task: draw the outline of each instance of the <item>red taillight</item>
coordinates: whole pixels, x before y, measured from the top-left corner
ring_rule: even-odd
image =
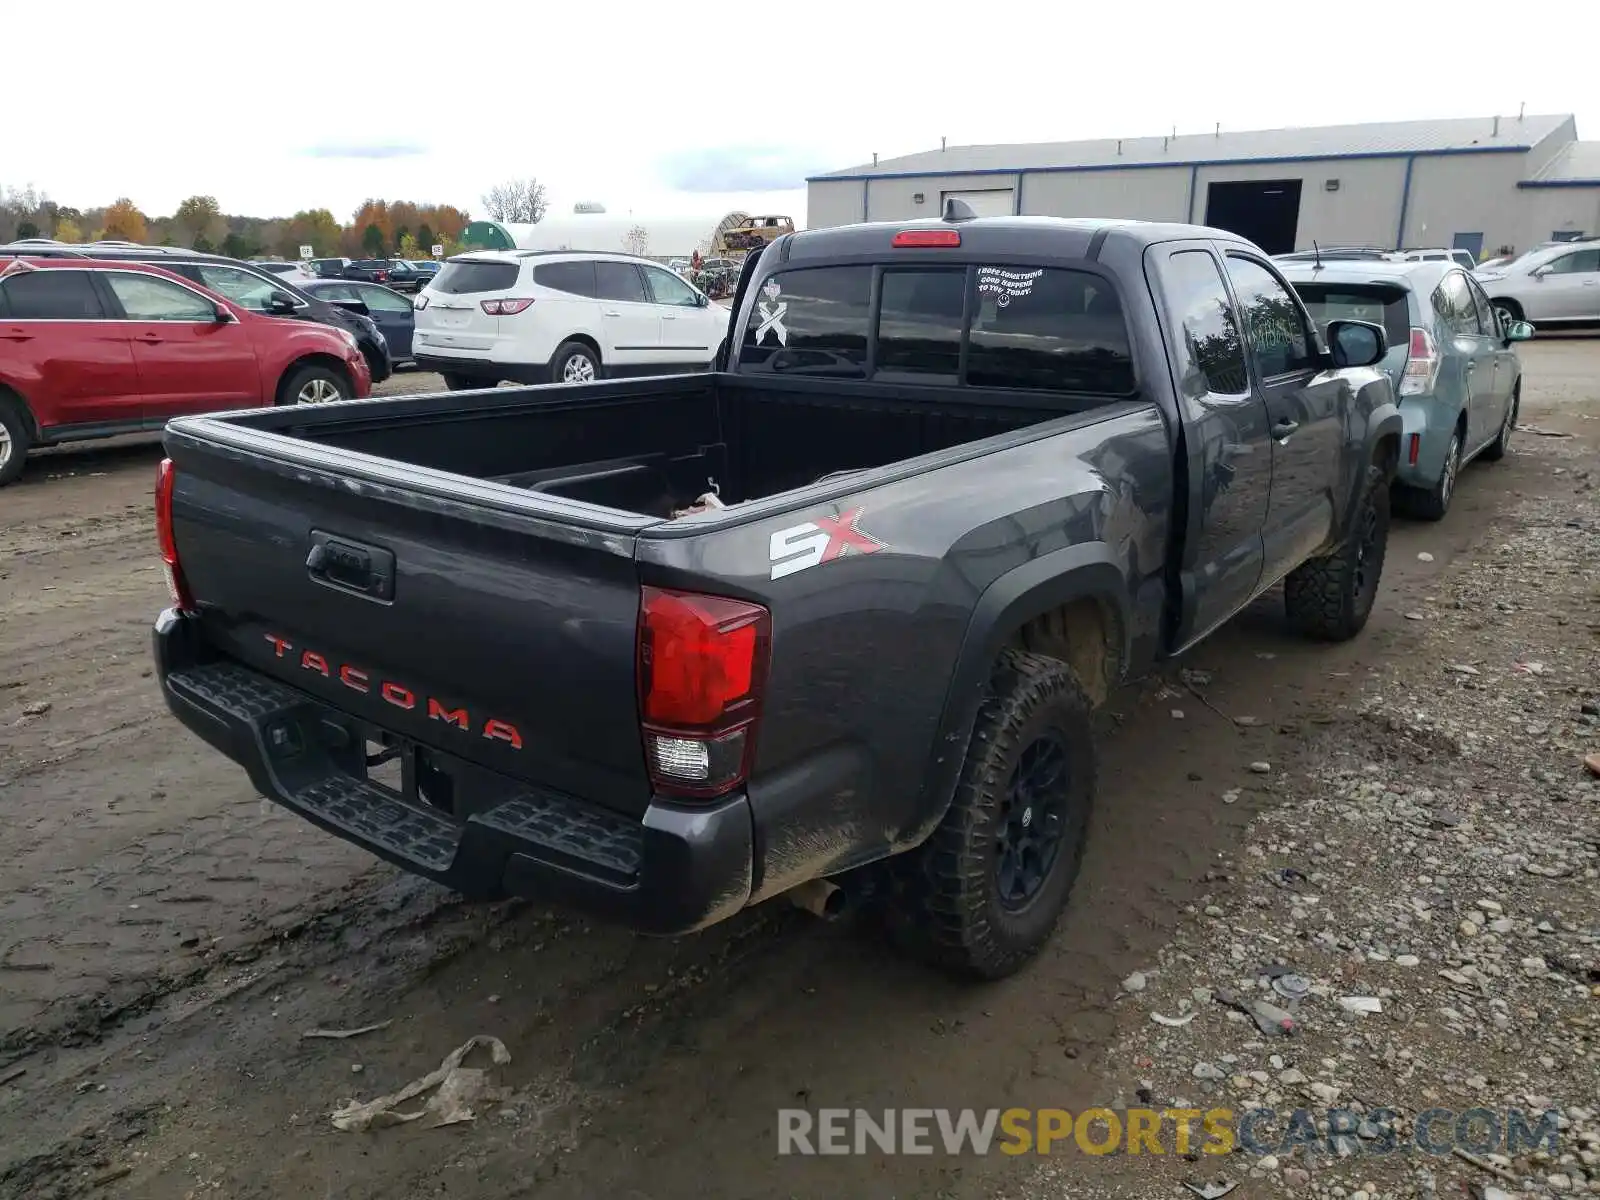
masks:
[[[1409,465],[1414,466],[1418,465],[1420,450],[1420,434],[1414,432],[1409,438],[1408,461]]]
[[[425,309],[428,305],[430,297],[424,293],[417,296],[414,302],[414,308],[418,311]]]
[[[534,303],[533,298],[483,300],[480,305],[485,313],[491,315],[514,315],[522,312]]]
[[[1425,328],[1413,327],[1410,331],[1407,360],[1402,375],[1399,391],[1401,395],[1425,394],[1433,391],[1441,361],[1430,333]]]
[[[892,247],[899,248],[959,247],[961,243],[961,236],[958,230],[938,229],[910,229],[897,232],[892,238]]]
[[[388,273],[384,271],[376,271],[376,281],[383,282],[388,279]]]
[[[175,466],[170,458],[164,458],[159,465],[155,496],[156,519],[159,549],[172,599],[179,609],[192,610],[196,607],[183,575],[177,552],[172,515]]]
[[[718,796],[741,784],[747,777],[770,651],[770,613],[762,606],[726,598],[647,587],[642,589],[638,631],[637,662],[640,715],[649,772],[656,789],[666,794],[694,797]]]

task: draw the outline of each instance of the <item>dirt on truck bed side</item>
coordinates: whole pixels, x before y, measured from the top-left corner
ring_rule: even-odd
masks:
[[[1600,753],[1600,725],[1583,720],[1600,696],[1600,340],[1558,337],[1526,345],[1522,428],[1506,461],[1469,467],[1442,524],[1396,522],[1376,614],[1363,637],[1336,648],[1303,643],[1284,627],[1275,591],[1171,673],[1114,698],[1098,810],[1074,904],[1040,962],[993,988],[966,988],[885,954],[871,930],[820,923],[783,903],[768,904],[694,938],[646,941],[536,905],[465,906],[257,798],[239,771],[168,717],[152,680],[147,627],[166,596],[155,553],[150,497],[159,447],[124,443],[39,455],[0,500],[0,1160],[0,1197],[565,1197],[1186,1195],[1178,1184],[1225,1176],[1241,1198],[1312,1186],[1413,1195],[1416,1161],[1111,1158],[778,1157],[778,1108],[1061,1106],[1249,1098],[1253,1070],[1280,1089],[1287,1070],[1411,1112],[1454,1090],[1499,1105],[1528,1094],[1573,1106],[1571,1163],[1512,1163],[1533,1191],[1593,1189],[1577,1138],[1592,1128],[1600,997],[1584,999],[1600,921],[1594,838],[1600,801],[1577,752]],[[1334,991],[1388,987],[1388,1011],[1358,1019],[1314,997],[1302,1041],[1253,1049],[1242,1027],[1207,1009],[1177,1030],[1151,1023],[1276,952]],[[464,1127],[339,1131],[329,1114],[404,1086],[476,1034],[500,1038],[510,1055]],[[1438,906],[1437,927],[1403,939],[1374,912],[1420,895]],[[1427,1162],[1443,1197],[1460,1181],[1519,1187],[1452,1157]],[[1431,995],[1464,961],[1486,967],[1478,999]],[[1358,935],[1317,943],[1308,890]],[[1501,730],[1490,756],[1474,751],[1475,719]],[[1459,929],[1476,899],[1484,916],[1475,945]],[[1522,1033],[1494,1035],[1498,997]],[[1398,839],[1419,810],[1435,838]],[[1482,865],[1482,878],[1451,870],[1456,854]],[[1389,955],[1383,968],[1356,969],[1368,949]],[[344,1040],[303,1034],[380,1025]]]

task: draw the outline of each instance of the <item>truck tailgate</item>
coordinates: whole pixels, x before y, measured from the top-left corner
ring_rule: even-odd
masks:
[[[548,515],[502,502],[457,478],[417,470],[415,487],[381,474],[352,472],[344,452],[250,432],[251,450],[215,443],[198,431],[173,428],[166,441],[176,468],[172,502],[174,542],[207,642],[229,658],[292,686],[371,726],[505,775],[631,815],[644,813],[651,796],[639,729],[634,675],[638,596],[633,529],[565,521],[557,504]]]

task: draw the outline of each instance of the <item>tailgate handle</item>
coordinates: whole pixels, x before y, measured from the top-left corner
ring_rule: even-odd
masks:
[[[311,533],[312,544],[306,560],[308,575],[318,583],[380,602],[392,602],[394,595],[395,557],[391,551],[314,529]]]

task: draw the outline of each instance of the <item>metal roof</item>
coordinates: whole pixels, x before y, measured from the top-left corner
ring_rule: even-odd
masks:
[[[1174,137],[1109,138],[1069,142],[963,146],[902,156],[811,178],[818,180],[1030,171],[1195,165],[1210,163],[1517,151],[1527,150],[1575,120],[1568,114],[1450,119],[1213,133],[1187,133]]]
[[[1575,141],[1568,144],[1529,180],[1522,182],[1525,187],[1558,186],[1600,186],[1600,141]]]

